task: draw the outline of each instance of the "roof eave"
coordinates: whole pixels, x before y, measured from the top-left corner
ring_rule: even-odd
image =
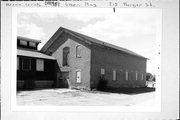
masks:
[[[30,41],[38,43],[41,43],[41,40],[38,40],[25,37],[19,36],[17,36],[17,40],[18,39],[26,41]]]
[[[82,40],[87,43],[91,45],[93,43],[101,45],[107,47],[120,51],[121,51],[127,54],[135,56],[141,58],[148,60],[149,60],[149,59],[143,56],[139,55],[136,53],[133,54],[132,52],[132,54],[128,52],[114,48],[115,47],[110,47],[108,44],[110,43],[106,43],[102,41],[98,40],[94,38],[92,38],[98,41],[98,43],[91,41],[79,35],[80,33],[75,34],[77,33],[75,32],[62,27],[60,27],[54,34],[40,51],[44,53],[45,52],[46,52],[56,39],[62,34],[63,34],[63,32],[67,33],[81,40]]]
[[[69,31],[62,27],[60,27],[55,33],[48,41],[45,45],[45,46],[42,47],[40,51],[44,53],[45,51],[46,53],[49,48],[58,37],[64,33],[70,34],[71,35],[79,39],[84,41],[85,42],[89,44],[91,44],[91,42],[81,37],[80,37],[77,35]]]

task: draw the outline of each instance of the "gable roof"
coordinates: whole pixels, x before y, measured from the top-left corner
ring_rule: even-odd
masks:
[[[49,48],[56,40],[63,32],[67,33],[74,36],[75,37],[86,42],[88,41],[89,42],[96,43],[96,44],[104,46],[110,48],[123,52],[127,54],[128,54],[139,57],[146,59],[145,57],[138,54],[125,48],[124,48],[110,44],[111,43],[104,42],[94,38],[88,36],[80,33],[78,33],[74,31],[61,27],[60,27],[48,41],[43,47],[42,46],[41,52],[46,52]]]

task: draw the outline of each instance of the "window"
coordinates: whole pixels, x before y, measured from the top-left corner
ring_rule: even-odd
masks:
[[[81,71],[76,71],[76,81],[77,83],[81,83]]]
[[[105,71],[102,67],[101,69],[101,75],[104,75],[105,73]]]
[[[77,46],[76,47],[76,57],[79,58],[81,57],[81,46],[79,45]]]
[[[113,80],[116,80],[116,70],[113,70]]]
[[[40,59],[37,59],[36,62],[36,70],[39,71],[44,71],[44,60]]]
[[[64,49],[63,47],[63,66],[69,66],[69,60],[70,48],[69,47],[65,47]]]
[[[142,74],[141,78],[143,81],[143,71]]]
[[[31,70],[31,59],[25,58],[23,58],[22,61],[22,70],[27,70],[27,71]]]
[[[135,77],[136,81],[137,80],[138,74],[136,70]]]
[[[128,80],[128,71],[126,71],[126,80]]]
[[[32,47],[36,47],[36,43],[34,42],[29,42],[29,46]]]
[[[17,57],[17,70],[19,70],[19,57]]]
[[[20,45],[27,46],[27,41],[20,40]]]

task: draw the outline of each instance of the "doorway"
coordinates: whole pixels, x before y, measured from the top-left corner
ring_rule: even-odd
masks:
[[[68,88],[69,88],[70,83],[69,78],[69,72],[62,72],[62,75],[63,87]]]

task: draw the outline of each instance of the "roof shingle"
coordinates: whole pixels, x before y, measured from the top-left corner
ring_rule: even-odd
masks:
[[[49,56],[45,54],[41,53],[37,51],[32,51],[20,49],[17,49],[17,55],[20,56],[30,57],[39,58],[46,59],[55,60],[57,59],[51,56]]]

